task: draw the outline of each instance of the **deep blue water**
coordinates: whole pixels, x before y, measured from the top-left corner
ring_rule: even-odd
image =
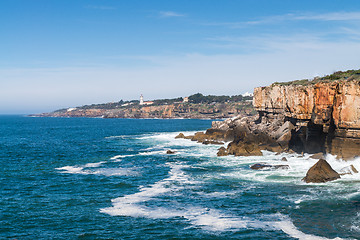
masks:
[[[0,239],[286,239],[324,239],[329,238],[360,239],[360,174],[345,176],[340,180],[325,184],[304,184],[301,179],[316,161],[306,157],[265,152],[263,157],[216,157],[218,146],[207,146],[186,140],[173,138],[181,131],[189,135],[191,131],[204,130],[211,126],[211,120],[157,120],[66,118],[33,118],[17,116],[0,116]],[[283,164],[280,159],[284,156],[288,157],[289,170],[257,171],[250,169],[250,165],[259,162]],[[350,164],[328,156],[328,160],[336,171]],[[173,156],[165,153],[169,149],[177,151]],[[360,170],[359,159],[351,163]]]

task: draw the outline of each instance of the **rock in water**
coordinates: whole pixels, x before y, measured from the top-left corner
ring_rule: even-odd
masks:
[[[175,151],[167,150],[166,154],[175,154]]]
[[[322,183],[338,179],[340,176],[336,171],[332,169],[332,168],[326,160],[322,159],[321,158],[318,162],[309,169],[306,175],[303,179],[306,183],[311,183],[309,182],[318,183]]]
[[[185,135],[183,133],[179,133],[175,138],[176,139],[181,138],[185,138]]]
[[[286,157],[282,157],[281,161],[288,161]]]
[[[224,147],[220,147],[222,148],[219,148],[219,150],[217,154],[217,156],[227,156],[228,154],[225,148]]]
[[[289,166],[287,165],[270,165],[259,163],[257,163],[251,166],[250,167],[250,168],[255,170],[270,169],[289,169]]]

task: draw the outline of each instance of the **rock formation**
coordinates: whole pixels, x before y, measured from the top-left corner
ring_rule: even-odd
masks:
[[[317,183],[321,183],[338,179],[340,176],[337,172],[333,170],[326,160],[322,159],[321,158],[318,162],[309,169],[306,175],[307,176],[302,179],[307,183],[311,183],[309,182]]]
[[[279,84],[274,84],[267,87],[261,87],[255,88],[253,102],[255,109],[259,112],[260,116],[273,115],[280,115],[293,124],[292,133],[284,137],[285,144],[290,136],[291,139],[289,147],[298,152],[316,153],[317,152],[330,153],[344,159],[349,159],[360,155],[360,80],[355,79],[351,80],[346,80],[324,81],[302,85],[287,84],[283,85]]]
[[[254,89],[253,106],[259,115],[233,117],[223,121],[214,121],[211,128],[204,133],[198,133],[191,137],[193,141],[204,142],[204,139],[218,141],[230,142],[225,150],[221,148],[218,155],[230,154],[238,156],[261,155],[261,150],[267,150],[277,152],[296,152],[300,154],[308,153],[315,154],[311,157],[319,159],[329,153],[346,160],[360,156],[360,70],[350,70],[346,72],[338,72],[320,79],[316,77],[313,81],[304,80],[285,83],[276,83],[266,87],[259,87]]]

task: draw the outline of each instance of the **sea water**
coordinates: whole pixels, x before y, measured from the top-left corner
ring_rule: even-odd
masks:
[[[188,135],[211,126],[211,120],[118,119],[74,118],[34,118],[18,116],[0,116],[0,239],[360,239],[360,174],[344,175],[341,179],[323,184],[306,184],[301,180],[316,161],[307,155],[287,154],[277,155],[271,152],[263,152],[264,156],[248,157],[216,157],[218,145],[205,145],[183,139],[174,138],[180,131]],[[360,158],[350,163],[338,160],[333,156],[327,156],[327,160],[336,171],[353,164],[360,171]],[[254,163],[287,164],[290,169],[266,170],[254,170],[249,167]],[[166,150],[173,150],[175,154],[166,154]],[[288,162],[280,161],[285,156]]]

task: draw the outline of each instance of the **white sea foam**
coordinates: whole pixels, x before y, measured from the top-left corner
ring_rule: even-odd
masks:
[[[297,229],[293,222],[288,219],[286,219],[279,222],[274,223],[274,226],[281,230],[290,236],[294,238],[296,238],[300,240],[328,240],[329,238],[322,237],[304,233]],[[340,240],[343,238],[337,238],[339,237],[335,238],[332,239]]]
[[[157,209],[151,208],[137,204],[146,202],[157,196],[164,194],[168,192],[174,192],[179,190],[183,188],[182,186],[186,184],[192,184],[195,182],[191,182],[181,169],[184,165],[169,164],[171,168],[169,173],[169,177],[162,180],[153,184],[148,187],[144,187],[140,188],[140,191],[134,194],[124,196],[112,200],[113,207],[101,209],[101,212],[106,213],[110,215],[118,215],[138,217],[142,217],[159,218],[160,215],[166,218],[176,216],[179,214],[174,215],[174,211],[166,211],[166,209]]]
[[[108,168],[88,169],[83,169],[86,167],[68,166],[64,166],[66,167],[56,168],[56,169],[61,171],[61,173],[77,174],[88,175],[95,175],[114,176],[126,176],[135,175],[139,174],[133,169],[123,168]]]
[[[92,163],[88,163],[84,165],[84,168],[94,168],[98,167],[104,163],[105,163],[105,161],[101,161],[101,162]]]
[[[82,174],[83,170],[84,167],[70,166],[63,166],[65,167],[57,168],[56,169],[56,170],[60,170],[64,173],[72,173],[77,174],[75,173],[80,174]]]
[[[124,158],[129,157],[136,156],[133,154],[129,154],[127,155],[117,155],[110,158],[110,160],[115,160]]]

